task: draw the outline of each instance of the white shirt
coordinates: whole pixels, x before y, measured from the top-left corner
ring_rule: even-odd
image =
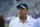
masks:
[[[22,21],[18,18],[20,17],[16,17],[16,19],[11,21],[9,25],[9,27],[33,27],[35,21],[36,20],[31,17],[27,15],[27,19],[24,24]]]
[[[36,21],[35,26],[33,27],[40,27],[40,16]]]

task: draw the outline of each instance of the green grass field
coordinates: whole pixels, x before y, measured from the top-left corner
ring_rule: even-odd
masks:
[[[8,27],[9,25],[10,24],[5,24],[5,27]]]

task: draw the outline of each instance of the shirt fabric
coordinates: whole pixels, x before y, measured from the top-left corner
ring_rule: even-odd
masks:
[[[40,17],[36,20],[35,25],[34,27],[40,27]]]
[[[9,25],[9,27],[33,27],[35,21],[36,20],[31,17],[27,15],[27,18],[25,22],[24,23],[18,18],[20,17],[16,17],[15,20],[12,20]]]

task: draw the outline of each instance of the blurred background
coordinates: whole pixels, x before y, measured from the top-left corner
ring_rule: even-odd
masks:
[[[28,13],[26,13],[35,19],[39,18],[40,16],[40,0],[0,0],[0,15],[1,13],[4,17],[5,21],[5,27],[8,27],[9,22],[15,18],[16,16],[17,18],[17,14],[18,15],[16,6],[21,3],[26,3],[28,6]]]

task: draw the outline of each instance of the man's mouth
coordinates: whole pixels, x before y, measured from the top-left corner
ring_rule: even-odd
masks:
[[[21,12],[20,14],[22,14]]]

